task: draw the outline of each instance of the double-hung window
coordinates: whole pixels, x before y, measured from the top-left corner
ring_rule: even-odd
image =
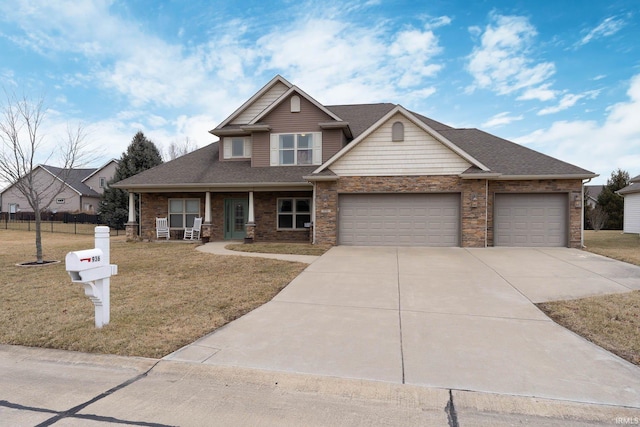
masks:
[[[169,224],[170,228],[181,228],[193,226],[194,220],[195,218],[200,216],[200,199],[169,199]]]
[[[224,140],[224,159],[236,159],[251,158],[251,137],[225,137]]]
[[[322,153],[322,132],[312,132],[308,133],[293,133],[271,134],[271,166],[286,165],[316,165],[321,163]]]
[[[305,229],[305,223],[310,223],[311,219],[311,198],[282,198],[278,200],[278,229]]]

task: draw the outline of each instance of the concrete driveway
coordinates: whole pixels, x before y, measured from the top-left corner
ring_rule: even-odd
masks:
[[[459,390],[467,390],[626,406],[640,408],[640,369],[552,322],[533,303],[537,302],[640,289],[640,268],[581,251],[569,249],[529,249],[395,248],[335,247],[313,263],[272,301],[200,340],[166,357],[170,360],[383,381]]]

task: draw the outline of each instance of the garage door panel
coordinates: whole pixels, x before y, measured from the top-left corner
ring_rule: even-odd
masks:
[[[536,246],[540,247],[553,246],[566,246],[568,233],[567,218],[568,214],[567,209],[568,202],[566,194],[550,194],[533,193],[529,194],[496,194],[495,198],[494,221],[494,246]]]
[[[424,194],[376,195],[366,194],[340,195],[339,226],[339,243],[347,245],[392,245],[415,246],[459,246],[460,216],[459,212],[460,194],[451,194]],[[359,207],[354,218],[349,218],[353,213],[353,206]]]

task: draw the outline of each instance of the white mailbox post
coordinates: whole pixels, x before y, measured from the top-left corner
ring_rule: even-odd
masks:
[[[110,237],[109,226],[96,226],[95,231],[95,248],[67,253],[65,258],[66,270],[74,283],[80,283],[84,284],[85,294],[93,301],[95,308],[95,325],[98,329],[110,321],[110,277],[117,274],[117,265],[110,264]]]

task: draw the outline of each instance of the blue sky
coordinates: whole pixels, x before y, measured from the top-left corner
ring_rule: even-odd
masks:
[[[640,5],[637,0],[487,1],[268,1],[18,1],[4,0],[0,4],[0,83],[7,90],[45,98],[48,109],[45,144],[55,144],[68,123],[85,125],[89,142],[99,157],[93,167],[120,156],[139,129],[162,149],[188,138],[200,147],[217,139],[207,133],[278,73],[324,104],[392,102],[456,127],[476,127],[601,174],[593,183],[604,183],[614,168],[624,168],[633,176],[640,174]]]

